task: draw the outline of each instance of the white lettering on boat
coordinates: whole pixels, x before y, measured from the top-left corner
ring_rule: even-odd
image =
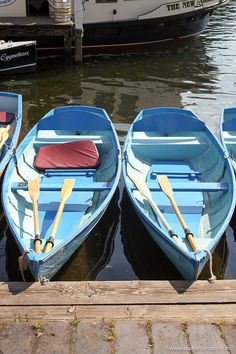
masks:
[[[0,57],[0,61],[5,62],[9,61],[13,59],[22,57],[29,56],[29,51],[25,51],[27,52],[19,52],[15,54],[6,55],[8,54],[6,52],[1,55]]]
[[[188,8],[193,7],[194,9],[194,0],[187,0],[189,1],[178,2],[166,5],[168,11],[172,11],[179,10],[182,8]],[[198,6],[205,3],[211,2],[213,0],[198,0]]]

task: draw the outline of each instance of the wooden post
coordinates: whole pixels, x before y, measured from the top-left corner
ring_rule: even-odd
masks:
[[[75,36],[74,53],[74,60],[75,64],[80,64],[82,61],[82,39],[83,33],[81,29],[75,29]]]
[[[83,5],[82,0],[74,0],[74,26],[75,41],[74,46],[75,44],[74,55],[74,61],[76,64],[80,64],[82,61],[82,47],[83,27]]]
[[[70,56],[71,54],[71,36],[68,34],[70,33],[66,33],[64,36],[64,52],[66,56]]]

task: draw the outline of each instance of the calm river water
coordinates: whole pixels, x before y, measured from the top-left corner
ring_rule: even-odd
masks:
[[[197,39],[159,46],[144,52],[116,55],[85,56],[82,66],[76,66],[60,57],[39,58],[37,72],[26,76],[8,76],[0,79],[0,91],[17,92],[23,94],[23,126],[21,138],[25,135],[35,122],[53,107],[71,104],[91,105],[105,108],[115,124],[122,144],[129,125],[140,110],[150,107],[179,107],[191,109],[218,135],[219,127],[219,120],[222,108],[236,106],[236,1],[232,0],[228,6],[215,12],[211,19],[206,31]],[[124,190],[122,180],[119,189],[102,220],[70,261],[55,278],[55,280],[120,280],[143,279],[181,279],[181,277],[152,240],[136,216]],[[219,279],[236,278],[236,227],[232,221],[213,256],[213,270]],[[9,234],[0,241],[0,280],[20,280],[17,261],[18,251],[12,238]],[[201,275],[200,279],[208,279],[208,267]],[[0,224],[2,236],[5,226],[4,217]],[[32,280],[29,273],[26,280]]]

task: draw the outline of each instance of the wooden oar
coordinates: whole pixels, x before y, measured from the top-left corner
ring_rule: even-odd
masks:
[[[174,210],[178,218],[185,233],[186,237],[191,245],[192,248],[195,252],[198,248],[198,247],[194,238],[183,218],[174,198],[173,191],[173,190],[169,181],[168,177],[163,175],[157,175],[157,179],[162,190],[169,199]]]
[[[151,193],[147,185],[142,177],[139,177],[129,176],[130,178],[136,186],[137,188],[143,195],[148,201],[151,206],[153,210],[157,215],[168,232],[171,237],[182,247],[183,247],[183,244],[178,237],[173,231],[162,213],[152,198]]]
[[[34,242],[35,248],[36,253],[40,253],[42,252],[41,247],[42,241],[40,237],[39,227],[38,212],[38,205],[39,191],[40,193],[39,186],[39,180],[37,179],[33,179],[28,181],[28,191],[33,204],[33,208],[34,226],[35,238]]]
[[[11,135],[14,127],[10,125],[8,125],[4,128],[0,128],[1,129],[0,132],[0,149],[2,148],[4,144],[8,139]]]
[[[59,224],[60,220],[65,204],[66,201],[69,197],[73,189],[73,188],[75,181],[74,179],[65,179],[61,190],[60,198],[61,198],[59,207],[54,221],[50,237],[49,238],[46,243],[45,250],[44,252],[46,253],[50,251],[54,245],[54,240]]]

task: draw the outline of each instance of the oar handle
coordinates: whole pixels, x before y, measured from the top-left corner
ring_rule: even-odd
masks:
[[[54,221],[51,233],[49,238],[46,243],[45,250],[44,252],[47,253],[53,248],[54,244],[54,240],[57,230],[59,226],[60,219],[64,208],[65,203],[64,199],[63,201],[61,201],[55,218]]]
[[[168,231],[170,236],[182,247],[183,247],[183,243],[182,242],[177,235],[178,234],[176,234],[171,230]]]
[[[194,239],[193,235],[187,227],[184,231],[185,231],[185,233],[186,237],[190,244],[193,250],[194,251],[198,250],[198,246],[195,240]]]
[[[33,211],[34,225],[35,237],[34,241],[35,249],[36,253],[42,253],[42,249],[41,247],[42,241],[40,237],[39,227],[38,212],[38,206],[37,201],[35,198],[33,201]]]
[[[44,253],[48,253],[53,248],[54,244],[54,238],[52,237],[48,237],[50,238],[46,241],[46,245],[45,248]]]

